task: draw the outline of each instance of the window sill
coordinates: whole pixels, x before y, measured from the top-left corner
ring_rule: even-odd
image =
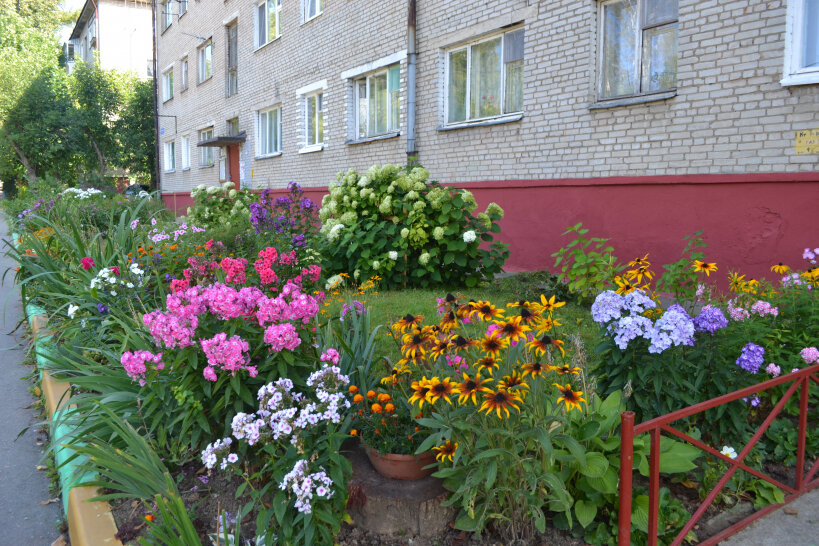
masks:
[[[389,139],[397,137],[401,135],[401,131],[395,131],[387,133],[373,136],[350,140],[345,141],[345,144],[349,145],[366,144],[375,141]]]
[[[214,77],[212,75],[207,78],[201,81],[199,81],[197,85],[201,85],[209,81]]]
[[[175,171],[175,169],[171,170],[167,170],[163,171],[163,174],[167,174],[174,173]]]
[[[524,113],[516,113],[518,114],[513,114],[467,122],[462,122],[454,124],[450,124],[437,127],[437,131],[448,131],[473,127],[480,127],[496,125],[519,121],[524,117]]]
[[[210,168],[214,167],[215,163],[211,163],[213,164],[201,165],[197,168],[202,169]]]
[[[311,153],[321,151],[324,149],[324,144],[324,143],[306,146],[298,150],[298,153],[301,154]]]
[[[277,37],[261,45],[260,45],[254,49],[254,53],[255,53],[265,48],[269,45],[280,40],[281,36],[281,34],[280,33]]]
[[[819,84],[819,72],[809,72],[811,73],[792,74],[786,76],[779,82],[783,87],[814,84]]]
[[[165,99],[163,101],[163,105],[169,102],[173,99],[173,97],[169,97],[171,98]]]
[[[677,96],[676,90],[672,91],[647,95],[636,96],[616,99],[602,101],[594,103],[588,106],[589,110],[613,108],[616,107],[642,104],[666,100]]]
[[[172,25],[173,24],[169,25],[163,29],[162,30],[160,34],[160,36],[164,35],[172,26]]]
[[[182,168],[183,173],[185,171],[189,171],[192,169],[189,167],[186,167]]]
[[[323,11],[322,11],[313,16],[313,17],[306,19],[301,22],[301,25],[304,25],[316,19],[321,15],[323,14]]]
[[[256,160],[261,160],[271,158],[278,157],[282,155],[281,151],[270,154],[254,156]]]

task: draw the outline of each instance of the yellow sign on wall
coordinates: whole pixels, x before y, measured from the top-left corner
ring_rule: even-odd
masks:
[[[819,154],[819,129],[807,129],[803,130],[799,130],[795,132],[795,151],[797,155],[806,154]]]

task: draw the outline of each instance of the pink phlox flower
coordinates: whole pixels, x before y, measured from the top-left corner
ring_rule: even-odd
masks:
[[[249,360],[249,356],[246,354],[249,350],[249,343],[237,335],[227,338],[226,332],[220,332],[210,339],[202,340],[200,342],[203,351],[207,357],[209,366],[214,367],[219,367],[232,373],[245,367]]]
[[[819,350],[815,347],[809,347],[802,349],[800,355],[807,364],[811,364],[819,361]]]
[[[762,300],[758,300],[752,305],[750,310],[751,312],[763,317],[768,315],[778,316],[778,308],[773,306],[768,302]]]
[[[120,270],[117,266],[113,266],[109,268],[115,275],[120,276]]]
[[[339,362],[340,358],[340,354],[335,348],[330,348],[321,354],[320,359],[321,362],[330,362],[336,366]]]
[[[81,265],[83,269],[87,271],[88,270],[95,266],[95,264],[94,260],[90,257],[86,256],[80,260]]]
[[[294,325],[286,322],[287,323],[274,324],[266,328],[264,335],[264,342],[270,345],[273,352],[279,352],[284,349],[293,350],[301,344],[301,340]]]
[[[158,353],[155,355],[148,351],[142,350],[133,352],[125,352],[121,357],[121,363],[127,374],[133,380],[143,380],[147,371],[146,362],[154,363],[157,370],[164,369],[164,364],[161,360],[163,353]]]
[[[765,369],[765,371],[769,374],[774,378],[778,377],[781,373],[781,369],[780,366],[779,366],[774,363],[769,363]]]
[[[236,259],[226,257],[219,263],[226,275],[226,282],[230,284],[243,284],[246,280],[245,269],[248,261],[242,258]]]

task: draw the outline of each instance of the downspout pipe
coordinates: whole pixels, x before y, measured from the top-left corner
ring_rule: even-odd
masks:
[[[152,40],[153,44],[152,64],[153,102],[154,126],[155,140],[154,144],[155,150],[154,175],[151,179],[153,184],[152,190],[161,190],[161,181],[160,177],[161,170],[159,167],[160,163],[159,128],[158,101],[157,66],[158,62],[157,55],[157,22],[156,17],[157,7],[156,0],[152,0]]]
[[[99,61],[100,63],[100,67],[102,66],[101,59],[101,46],[100,48],[101,40],[100,32],[99,15],[98,6],[95,0],[91,0],[94,7],[95,19],[96,32],[97,48]]]
[[[416,49],[416,0],[408,0],[408,22],[407,71],[407,157],[409,165],[415,163],[418,155],[416,143],[416,64],[417,60]]]

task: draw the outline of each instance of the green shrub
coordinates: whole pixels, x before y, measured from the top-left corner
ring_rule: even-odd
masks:
[[[560,271],[562,276],[566,281],[571,292],[583,298],[592,297],[611,286],[614,278],[623,267],[612,253],[614,249],[606,243],[610,239],[597,237],[589,238],[584,237],[590,231],[582,226],[582,221],[577,224],[569,227],[563,235],[574,233],[579,235],[566,246],[551,255],[555,260],[554,268],[561,266]]]
[[[384,288],[399,286],[461,285],[474,286],[483,278],[490,278],[500,271],[508,255],[507,244],[493,240],[493,235],[501,232],[498,223],[504,212],[496,203],[490,203],[485,212],[472,216],[477,206],[473,195],[467,191],[444,186],[434,181],[428,181],[429,172],[421,167],[402,167],[389,165],[373,166],[363,176],[352,170],[339,174],[337,182],[329,184],[329,194],[323,200],[319,216],[323,222],[321,229],[325,268],[331,273],[349,272],[357,279],[366,279],[376,275],[382,276]],[[481,248],[482,241],[489,243],[488,248]]]
[[[249,190],[235,189],[234,182],[227,182],[218,186],[211,186],[199,185],[191,191],[191,196],[195,201],[194,206],[188,208],[187,213],[189,221],[197,226],[205,228],[214,227],[220,227],[230,228],[240,226],[246,228],[250,227],[249,219],[250,215],[249,205],[255,201],[255,197]]]

